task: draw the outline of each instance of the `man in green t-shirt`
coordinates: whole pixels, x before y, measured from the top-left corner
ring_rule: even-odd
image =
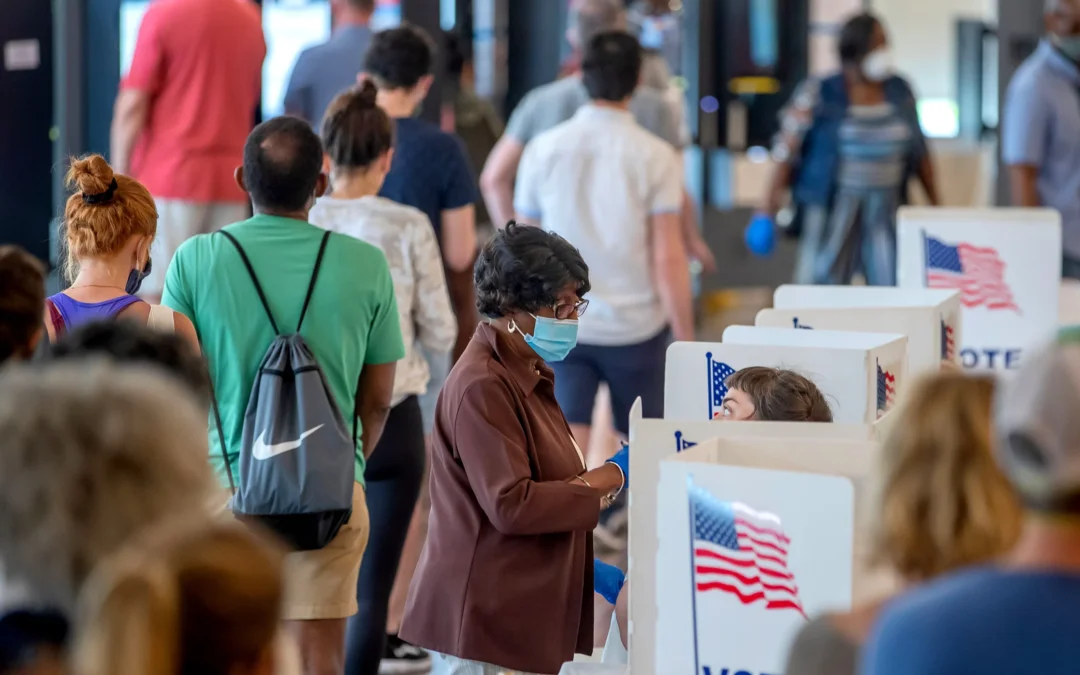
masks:
[[[301,332],[322,369],[346,423],[360,417],[352,519],[325,549],[291,553],[286,560],[285,620],[294,621],[306,675],[343,672],[345,623],[357,610],[355,592],[360,562],[367,542],[368,520],[362,485],[366,458],[376,446],[390,407],[396,363],[404,354],[393,284],[386,259],[378,248],[345,235],[331,235]],[[279,117],[257,126],[246,141],[243,166],[236,171],[237,182],[251,197],[256,216],[225,228],[244,248],[277,324],[285,331],[297,325],[324,230],[308,223],[308,211],[326,187],[321,143],[308,124],[296,118]],[[207,359],[219,406],[228,459],[236,476],[245,411],[259,365],[275,335],[239,252],[223,235],[213,234],[194,236],[179,248],[167,272],[163,303],[192,319]],[[226,475],[216,428],[211,430],[210,457],[220,477]]]

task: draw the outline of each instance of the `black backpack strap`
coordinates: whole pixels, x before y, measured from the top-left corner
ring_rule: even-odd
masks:
[[[213,384],[211,379],[210,386],[211,400],[215,423],[216,427],[218,431],[220,451],[228,477],[231,494],[235,495],[236,491],[236,486],[228,455],[224,438],[224,430],[222,424],[218,402]]]
[[[252,281],[271,324],[276,336],[281,334],[275,321],[269,306],[268,302],[251,263],[243,248],[233,235],[224,230],[219,230],[235,247],[240,255]]]
[[[327,243],[331,233],[330,231],[326,231],[323,236],[314,266],[313,270],[297,327],[295,332],[299,333],[303,323],[316,283],[318,277]]]

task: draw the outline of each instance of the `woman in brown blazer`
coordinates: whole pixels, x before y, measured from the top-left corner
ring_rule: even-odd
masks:
[[[576,341],[577,317],[587,307],[588,269],[577,250],[558,235],[511,223],[488,242],[476,263],[475,274],[479,310],[491,320],[481,324],[447,380],[438,403],[433,438],[430,485],[431,513],[425,548],[413,580],[400,637],[433,652],[434,673],[452,675],[495,675],[507,672],[553,674],[577,652],[591,653],[593,645],[593,555],[591,535],[603,507],[625,486],[625,469],[615,462],[589,472],[554,395],[553,373],[544,362],[564,358]]]

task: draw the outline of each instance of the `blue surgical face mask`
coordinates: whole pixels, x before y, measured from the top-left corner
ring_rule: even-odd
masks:
[[[129,277],[125,286],[125,290],[129,295],[133,295],[137,294],[141,287],[143,280],[148,277],[152,270],[152,263],[149,256],[142,271],[134,269],[129,273]]]
[[[526,343],[546,362],[556,362],[564,360],[577,343],[578,325],[578,320],[560,320],[534,315],[535,325],[532,335],[523,333],[512,320],[510,324],[511,331],[521,332]]]

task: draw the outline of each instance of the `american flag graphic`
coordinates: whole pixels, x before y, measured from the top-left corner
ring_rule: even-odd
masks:
[[[727,378],[736,371],[727,364],[712,360],[712,352],[706,354],[709,376],[709,419],[715,419],[721,416],[722,403],[727,393],[728,389],[725,383]]]
[[[881,418],[893,405],[896,392],[895,387],[895,377],[893,373],[882,368],[878,362],[877,367],[877,390],[876,405],[877,417]]]
[[[941,359],[944,361],[950,361],[954,358],[955,352],[954,332],[952,326],[948,325],[944,320],[941,320]]]
[[[697,445],[697,443],[686,440],[685,439],[681,431],[675,431],[674,433],[676,453],[681,452]]]
[[[955,289],[961,291],[961,301],[964,306],[971,308],[983,306],[991,310],[1009,310],[1020,311],[1004,278],[1005,264],[995,249],[988,247],[978,247],[965,243],[950,245],[924,234],[927,288]]]
[[[741,503],[720,501],[702,489],[691,485],[689,495],[692,520],[695,588],[697,592],[718,591],[732,595],[744,605],[762,604],[766,610],[794,610],[805,616],[794,577],[787,564],[788,552],[791,542],[784,532],[779,518],[773,514],[756,511]]]

